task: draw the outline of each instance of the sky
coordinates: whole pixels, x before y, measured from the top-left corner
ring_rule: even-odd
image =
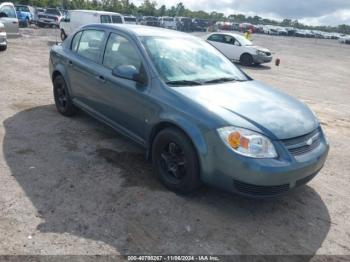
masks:
[[[279,20],[282,20],[283,18],[296,19],[306,24],[317,25],[329,25],[350,24],[350,0],[183,0],[182,1],[186,8],[193,10],[203,10],[209,12],[215,11],[225,13],[225,15],[240,13],[247,15],[258,15],[264,18],[271,18]],[[158,4],[157,8],[164,4],[168,7],[175,5],[182,0],[156,0],[155,0]],[[137,5],[141,4],[144,0],[130,0]]]

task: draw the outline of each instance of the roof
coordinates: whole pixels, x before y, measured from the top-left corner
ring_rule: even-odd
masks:
[[[124,24],[94,24],[92,25],[98,27],[102,28],[117,29],[122,31],[126,33],[132,34],[138,36],[152,36],[182,38],[194,38],[198,39],[196,37],[189,34],[173,30],[156,27],[140,25]],[[93,26],[91,25],[86,25],[89,26]]]
[[[98,14],[117,15],[122,15],[119,13],[106,11],[92,10],[69,10],[69,12],[78,12],[76,11],[80,12],[89,13]]]

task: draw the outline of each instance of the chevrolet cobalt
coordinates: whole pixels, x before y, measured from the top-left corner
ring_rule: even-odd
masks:
[[[258,197],[267,197],[279,195],[305,184],[313,178],[324,165],[328,152],[329,146],[319,122],[311,110],[303,103],[274,88],[252,79],[237,67],[214,47],[199,38],[183,33],[165,29],[135,25],[94,24],[82,27],[72,34],[60,45],[52,46],[49,64],[55,102],[58,111],[65,116],[72,116],[79,108],[133,140],[145,148],[146,156],[152,161],[154,172],[166,187],[176,192],[183,193],[194,191],[203,184],[211,185],[247,196]]]

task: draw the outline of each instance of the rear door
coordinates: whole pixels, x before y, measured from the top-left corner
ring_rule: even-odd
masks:
[[[15,8],[14,7],[14,6],[6,4],[2,4],[0,8],[0,13],[4,13],[2,14],[6,17],[2,17],[0,18],[0,22],[2,22],[4,24],[6,33],[10,36],[13,35],[18,35],[19,33],[19,26]]]
[[[73,97],[77,100],[80,105],[90,110],[94,110],[97,106],[95,102],[99,92],[99,88],[104,81],[97,76],[99,76],[98,69],[103,66],[101,64],[102,55],[106,39],[105,38],[105,32],[102,30],[88,29],[77,33],[76,33],[73,39],[71,47],[71,56],[67,59],[70,84]]]

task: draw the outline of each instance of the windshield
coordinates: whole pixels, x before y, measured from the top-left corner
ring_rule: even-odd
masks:
[[[176,81],[181,82],[190,82],[202,83],[220,79],[229,79],[239,81],[245,81],[249,79],[230,61],[212,46],[204,41],[195,38],[153,37],[142,37],[141,39],[146,49],[158,72],[165,82],[172,82]]]
[[[51,14],[57,15],[60,16],[61,15],[59,11],[55,9],[46,9],[46,13]]]
[[[253,44],[251,41],[240,35],[235,35],[235,38],[239,41],[242,46],[252,46]]]
[[[16,6],[16,10],[22,12],[29,12],[29,8],[25,6]]]

